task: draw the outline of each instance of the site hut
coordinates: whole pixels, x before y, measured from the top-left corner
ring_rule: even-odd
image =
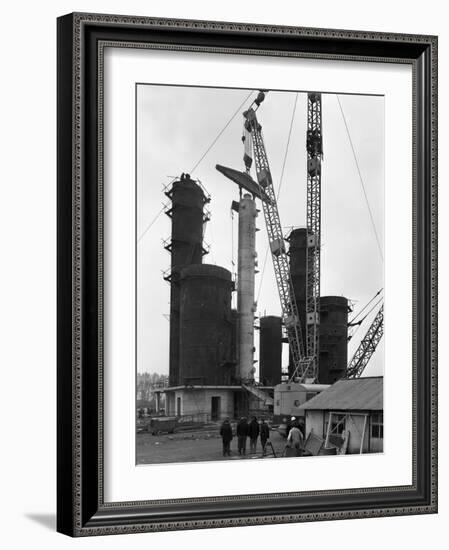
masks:
[[[171,271],[165,278],[171,286],[169,386],[164,389],[167,416],[176,416],[183,420],[202,423],[249,415],[262,416],[272,409],[273,399],[268,394],[255,387],[254,372],[254,321],[255,317],[254,280],[256,265],[255,239],[257,210],[251,194],[245,194],[233,208],[239,213],[239,238],[237,302],[237,310],[231,309],[231,297],[236,288],[231,272],[220,266],[201,263],[204,253],[202,225],[209,218],[204,212],[204,206],[210,199],[202,185],[187,174],[174,182],[165,194],[172,200],[172,206],[167,212],[172,222],[172,237],[166,248],[171,253]]]
[[[311,434],[324,440],[324,447],[328,448],[334,445],[338,448],[344,446],[347,454],[383,452],[383,377],[378,377],[364,377],[352,379],[341,379],[312,399],[303,404],[297,409],[292,409],[295,414],[304,414],[306,438]]]

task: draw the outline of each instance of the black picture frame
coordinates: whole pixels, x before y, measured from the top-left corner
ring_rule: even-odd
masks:
[[[80,536],[277,523],[428,513],[437,512],[437,36],[428,36],[201,21],[76,13],[60,17],[57,22],[58,146],[57,184],[58,276],[57,290],[58,308],[58,392],[57,531],[72,536]],[[163,44],[166,48],[214,50],[225,48],[228,54],[246,52],[255,55],[298,55],[315,58],[404,63],[411,64],[413,72],[413,295],[413,483],[409,486],[244,496],[133,502],[105,503],[103,497],[102,380],[102,250],[101,123],[98,107],[101,102],[102,68],[101,46],[104,42],[122,44]]]

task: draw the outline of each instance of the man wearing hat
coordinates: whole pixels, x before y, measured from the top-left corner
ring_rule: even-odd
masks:
[[[288,447],[296,449],[296,456],[301,456],[302,454],[304,438],[302,433],[298,426],[298,421],[297,423],[296,417],[292,417],[292,426],[288,435],[287,439],[287,443]]]

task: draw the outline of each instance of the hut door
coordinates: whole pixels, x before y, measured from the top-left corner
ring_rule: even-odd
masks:
[[[218,420],[220,416],[220,404],[221,397],[217,396],[212,396],[211,399],[211,420]]]

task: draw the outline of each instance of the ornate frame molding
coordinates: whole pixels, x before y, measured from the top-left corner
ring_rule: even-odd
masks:
[[[437,38],[433,36],[292,27],[78,13],[61,17],[58,22],[58,324],[58,465],[58,531],[75,536],[81,536],[167,530],[188,529],[429,513],[437,512]],[[103,112],[103,47],[112,45],[116,47],[147,48],[241,54],[303,57],[411,64],[413,68],[413,196],[413,276],[413,389],[414,397],[413,416],[413,484],[409,487],[392,487],[300,493],[283,493],[249,496],[112,503],[103,502],[103,370],[102,314],[103,308],[103,151],[102,146]],[[286,511],[292,507],[286,504],[278,513],[248,513],[253,501],[286,501],[295,497],[335,500],[339,496],[344,508],[332,511],[315,502],[310,510]],[[429,434],[417,432],[417,411],[424,381],[428,406],[425,420]],[[149,509],[163,505],[184,506],[183,511],[157,520]],[[89,124],[83,112],[88,101],[96,104],[97,120]],[[222,504],[221,519],[207,517],[206,504]],[[86,429],[86,415],[93,412],[98,416],[95,430]],[[425,443],[427,434],[425,476],[417,442]],[[202,44],[177,43],[176,30]],[[86,316],[86,304],[95,300],[96,319]],[[97,323],[95,343],[85,331],[93,322]],[[397,498],[383,507],[378,492]],[[89,249],[84,238],[86,232],[95,237],[95,246]],[[279,37],[288,39],[288,48],[280,47]],[[243,518],[236,507],[248,503]],[[201,505],[203,515],[193,512],[193,504]],[[425,313],[424,323],[418,322],[417,310]],[[88,361],[95,365],[94,374],[86,370]],[[236,504],[234,517],[229,516],[230,504]],[[69,121],[73,131],[68,139],[66,129]],[[362,504],[371,495],[374,499],[370,506]],[[139,36],[134,41],[129,38],[137,29]],[[427,361],[418,366],[420,353]],[[329,52],[330,42],[339,53]],[[155,42],[152,31],[161,32]],[[85,200],[91,201],[88,213]],[[142,42],[142,32],[149,37]],[[247,42],[250,47],[242,47],[241,42]]]

